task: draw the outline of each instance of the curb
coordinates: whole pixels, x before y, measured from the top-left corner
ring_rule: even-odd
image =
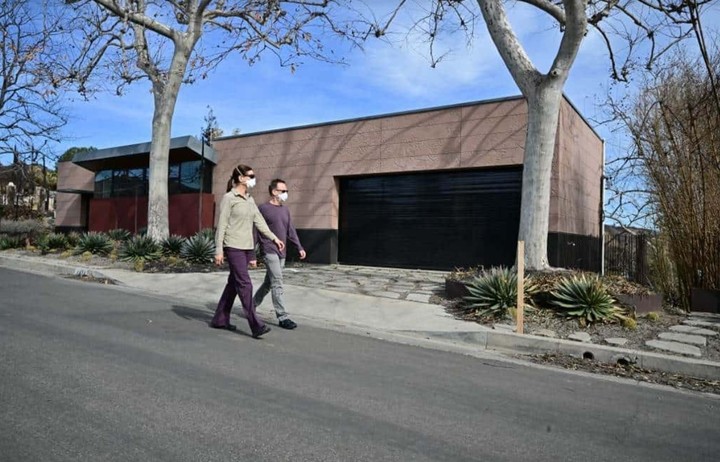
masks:
[[[106,276],[101,272],[101,268],[79,265],[68,264],[67,262],[59,262],[6,255],[0,254],[0,267],[5,267],[16,270],[27,271],[39,273],[66,276],[86,276],[101,279],[107,279],[113,281],[116,285],[118,282],[113,279]]]
[[[641,368],[711,380],[720,380],[720,362],[669,355],[647,351],[623,349],[617,347],[530,335],[522,335],[514,333],[490,330],[477,332],[418,332],[418,334],[476,345],[484,349],[517,354],[540,354],[545,353],[567,355],[579,358],[590,359],[610,364],[633,364]]]

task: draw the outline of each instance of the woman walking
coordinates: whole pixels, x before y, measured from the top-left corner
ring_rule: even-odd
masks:
[[[236,330],[236,326],[230,323],[230,314],[235,297],[239,296],[253,338],[257,338],[269,332],[270,328],[258,317],[252,300],[253,294],[252,282],[248,272],[249,261],[255,260],[254,249],[253,224],[261,234],[274,242],[281,252],[286,246],[271,232],[248,191],[255,186],[255,175],[251,167],[239,164],[233,171],[228,184],[228,191],[222,198],[215,240],[216,248],[215,263],[221,266],[226,255],[230,269],[229,277],[210,326],[219,329]]]

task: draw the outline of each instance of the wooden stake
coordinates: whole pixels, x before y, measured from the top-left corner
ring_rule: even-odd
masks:
[[[517,293],[516,316],[516,333],[520,334],[524,334],[524,254],[524,241],[518,241],[517,252]]]

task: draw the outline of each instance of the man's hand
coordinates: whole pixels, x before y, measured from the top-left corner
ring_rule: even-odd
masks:
[[[285,248],[285,244],[281,240],[277,239],[273,241],[277,246],[280,251],[283,251]]]
[[[215,264],[218,266],[222,265],[224,260],[224,258],[223,254],[219,254],[215,255]]]
[[[249,267],[252,268],[256,268],[257,266],[257,260],[250,260],[249,263]]]
[[[299,253],[300,258],[301,260],[306,258],[306,252],[304,250],[300,250]]]

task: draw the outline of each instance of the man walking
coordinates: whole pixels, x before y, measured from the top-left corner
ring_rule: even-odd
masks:
[[[270,240],[260,233],[255,233],[263,251],[266,270],[264,282],[257,290],[253,298],[254,306],[259,306],[269,291],[271,293],[273,305],[281,328],[288,329],[295,329],[298,325],[289,318],[285,308],[283,297],[283,279],[282,272],[286,259],[286,247],[281,250]],[[301,244],[291,220],[289,209],[282,204],[288,199],[288,190],[287,185],[282,179],[273,179],[268,188],[270,196],[270,200],[258,207],[271,231],[283,242],[291,241],[298,248],[301,260],[306,257],[306,253]]]

